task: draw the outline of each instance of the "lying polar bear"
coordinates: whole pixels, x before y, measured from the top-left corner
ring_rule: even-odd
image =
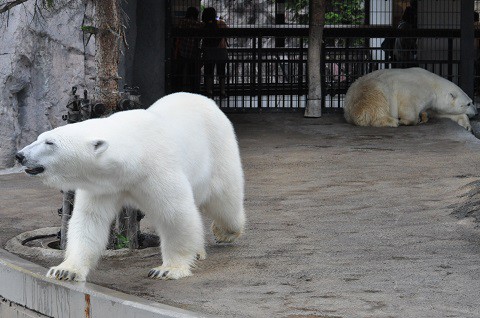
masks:
[[[360,126],[391,127],[396,127],[400,124],[405,125],[417,125],[420,121],[420,115],[422,115],[422,122],[426,121],[425,112],[435,117],[449,118],[471,132],[470,117],[478,113],[472,101],[457,85],[439,76],[421,68],[410,68],[408,69],[385,69],[372,72],[358,79],[351,85],[346,94],[344,108],[344,115],[347,122]]]
[[[150,270],[148,277],[164,279],[176,279],[191,275],[191,268],[196,259],[205,259],[204,232],[200,211],[204,212],[213,220],[212,229],[218,242],[232,242],[243,233],[245,218],[243,205],[244,181],[238,145],[232,124],[212,100],[200,95],[185,93],[177,93],[163,97],[146,110],[133,110],[116,113],[107,118],[93,119],[60,127],[41,134],[37,140],[17,153],[16,158],[25,168],[25,173],[39,177],[47,184],[65,190],[76,190],[74,208],[68,231],[65,258],[61,264],[50,269],[46,276],[58,279],[83,281],[99,259],[107,244],[111,223],[124,205],[133,205],[148,214],[161,239],[162,265]]]

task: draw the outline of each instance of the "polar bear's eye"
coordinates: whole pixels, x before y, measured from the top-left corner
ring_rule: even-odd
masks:
[[[49,145],[53,145],[55,144],[51,141],[47,141],[49,140],[45,141],[45,144]]]

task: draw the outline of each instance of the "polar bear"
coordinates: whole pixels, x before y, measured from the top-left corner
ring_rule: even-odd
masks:
[[[191,275],[191,268],[197,258],[202,260],[206,257],[203,226],[200,210],[213,219],[212,230],[218,242],[232,242],[243,233],[245,220],[243,204],[244,194],[244,179],[239,150],[234,130],[230,122],[212,100],[200,95],[185,93],[175,93],[160,99],[146,110],[133,110],[116,113],[106,118],[93,119],[60,127],[41,134],[37,140],[17,153],[16,158],[25,168],[25,173],[43,178],[45,184],[64,190],[76,190],[74,209],[69,225],[65,258],[61,264],[48,270],[47,276],[58,279],[84,281],[91,269],[95,266],[107,244],[111,223],[124,205],[134,206],[151,216],[161,241],[162,265],[154,268],[148,273],[149,277],[163,279],[177,279]]]
[[[471,127],[469,117],[477,114],[477,110],[472,101],[457,85],[443,78],[424,69],[415,67],[407,69],[388,69],[378,70],[361,77],[352,84],[346,94],[344,106],[344,115],[347,122],[361,126],[396,127],[400,124],[407,125],[416,125],[419,121],[420,114],[426,112],[431,116],[449,118],[470,131]]]

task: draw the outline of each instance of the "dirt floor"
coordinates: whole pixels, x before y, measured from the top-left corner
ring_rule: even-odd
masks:
[[[199,263],[192,277],[176,281],[151,280],[146,277],[150,268],[160,264],[160,255],[156,253],[118,258],[103,259],[89,281],[117,290],[138,295],[148,299],[202,313],[223,317],[396,317],[400,318],[411,317],[480,317],[480,276],[480,232],[473,218],[468,217],[473,211],[474,204],[466,204],[476,195],[464,196],[477,190],[480,179],[479,161],[480,141],[450,120],[433,121],[416,127],[382,128],[365,128],[348,125],[340,115],[327,115],[319,119],[304,119],[301,114],[237,114],[230,116],[235,125],[240,144],[246,179],[246,205],[248,224],[245,235],[232,245],[215,245],[212,234],[208,233],[207,259]],[[61,203],[61,194],[22,174],[0,175],[0,246],[4,246],[7,240],[23,231],[60,224],[57,211]],[[38,263],[45,266],[56,264],[59,260]],[[148,229],[148,218],[141,222]]]

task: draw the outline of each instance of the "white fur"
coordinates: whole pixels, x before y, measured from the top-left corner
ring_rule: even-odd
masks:
[[[151,270],[157,278],[175,279],[191,275],[190,270],[198,254],[199,259],[205,259],[204,236],[200,209],[213,219],[212,228],[218,242],[231,242],[243,232],[245,220],[243,206],[244,182],[238,146],[232,125],[212,100],[200,95],[185,93],[176,93],[162,98],[146,110],[134,110],[117,113],[107,118],[89,120],[64,126],[41,134],[36,141],[18,152],[25,157],[23,164],[28,168],[43,166],[45,171],[39,174],[47,184],[65,190],[76,190],[74,209],[69,226],[65,261],[49,271],[48,276],[63,279],[85,280],[89,272],[96,264],[107,243],[111,223],[123,205],[130,204],[151,215],[160,237],[163,264]]]
[[[468,117],[475,115],[477,111],[471,99],[455,84],[439,76],[421,68],[410,68],[408,69],[387,69],[375,71],[360,78],[351,85],[346,94],[344,109],[344,114],[347,122],[362,126],[376,126],[381,127],[385,126],[396,127],[400,124],[407,125],[417,125],[420,113],[427,112],[432,116],[448,118],[456,122],[471,132],[471,127]]]

